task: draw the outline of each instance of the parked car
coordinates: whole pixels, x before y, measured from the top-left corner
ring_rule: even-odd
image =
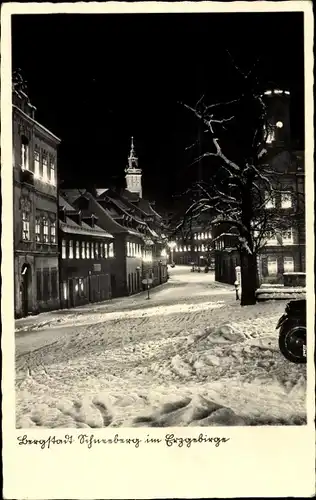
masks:
[[[285,312],[278,321],[276,329],[279,329],[279,347],[282,354],[290,361],[296,363],[306,363],[307,358],[306,329],[306,299],[296,300],[291,301],[286,305]]]

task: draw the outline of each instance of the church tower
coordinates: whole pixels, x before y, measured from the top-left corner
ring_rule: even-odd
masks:
[[[138,159],[135,152],[133,137],[131,139],[131,146],[130,153],[128,159],[128,165],[125,170],[126,176],[125,175],[126,181],[126,186],[127,190],[133,193],[137,193],[141,199],[142,197],[142,170],[138,166]]]
[[[264,94],[265,102],[267,106],[267,117],[269,130],[265,132],[265,138],[266,146],[274,148],[288,149],[291,145],[290,122],[290,92],[286,90],[274,89],[265,91]]]

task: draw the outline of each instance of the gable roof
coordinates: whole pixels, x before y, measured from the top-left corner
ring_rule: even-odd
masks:
[[[81,226],[66,215],[66,219],[65,222],[59,220],[59,226],[62,231],[67,233],[82,234],[92,236],[102,237],[107,238],[113,238],[113,235],[103,229],[97,225],[92,228],[82,220]],[[77,212],[77,210],[68,203],[63,197],[59,195],[59,206],[63,208],[69,212]]]

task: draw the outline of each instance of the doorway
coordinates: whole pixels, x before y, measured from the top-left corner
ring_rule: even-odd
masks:
[[[22,267],[21,272],[21,306],[23,318],[28,315],[32,307],[32,296],[31,291],[32,281],[31,268],[29,264],[25,263]]]

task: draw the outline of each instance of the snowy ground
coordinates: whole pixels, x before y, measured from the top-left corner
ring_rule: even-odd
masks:
[[[283,301],[273,301],[242,308],[236,300],[232,287],[214,282],[212,274],[190,273],[189,268],[178,267],[170,271],[171,278],[168,283],[151,291],[151,299],[146,301],[146,292],[132,297],[86,306],[73,310],[51,312],[16,321],[16,363],[17,427],[63,427],[148,426],[301,424],[305,423],[305,401],[306,379],[305,366],[290,364],[278,351],[275,325],[285,306]]]

